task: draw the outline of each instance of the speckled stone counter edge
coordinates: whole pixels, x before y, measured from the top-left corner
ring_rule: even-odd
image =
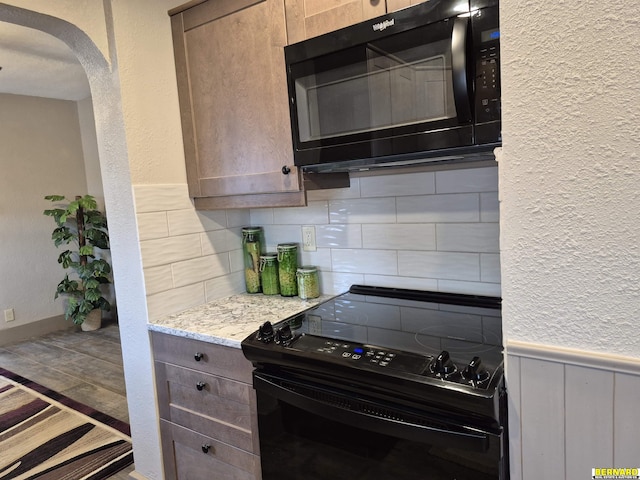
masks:
[[[185,310],[185,311],[167,316],[148,324],[148,330],[236,348],[240,348],[242,340],[258,329],[259,325],[267,321],[275,323],[333,298],[331,295],[322,295],[316,299],[302,300],[298,297],[269,296],[260,294],[237,294]]]

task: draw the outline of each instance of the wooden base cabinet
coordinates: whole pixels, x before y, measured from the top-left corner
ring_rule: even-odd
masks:
[[[244,357],[240,349],[233,348],[160,333],[151,332],[153,347],[165,476],[167,480],[207,480],[213,478],[217,480],[261,480],[255,392],[252,387],[252,365]]]

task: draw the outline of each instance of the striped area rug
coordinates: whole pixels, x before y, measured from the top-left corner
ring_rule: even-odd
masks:
[[[48,480],[102,480],[133,463],[133,457],[128,425],[16,374],[0,368],[0,479],[25,480],[29,479]]]

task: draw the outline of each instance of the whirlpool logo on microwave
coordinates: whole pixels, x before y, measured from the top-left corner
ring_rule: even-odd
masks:
[[[376,31],[382,31],[389,27],[394,26],[395,22],[395,19],[389,19],[391,20],[386,20],[382,22],[378,23],[372,25],[373,30]]]
[[[592,479],[640,479],[640,469],[636,467],[637,468],[592,468]]]

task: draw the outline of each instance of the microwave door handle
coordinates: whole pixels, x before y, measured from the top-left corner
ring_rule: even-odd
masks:
[[[471,112],[470,99],[467,70],[467,60],[466,49],[469,17],[457,17],[454,22],[451,38],[452,66],[452,79],[454,98],[459,121],[462,122],[467,122],[472,120]]]

